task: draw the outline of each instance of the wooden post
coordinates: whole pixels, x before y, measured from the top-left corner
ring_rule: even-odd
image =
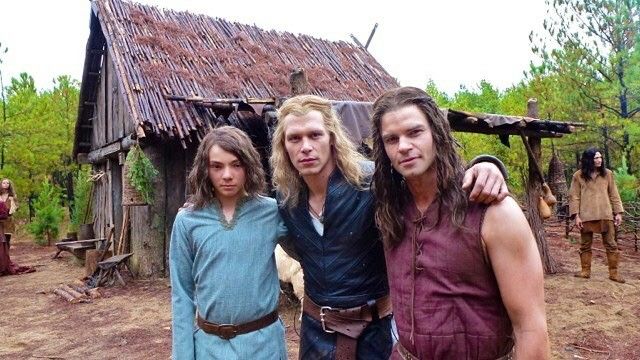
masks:
[[[301,68],[296,68],[290,75],[289,79],[291,90],[291,95],[293,96],[306,94],[310,94],[310,86],[305,71]]]
[[[541,156],[541,137],[529,136],[527,141],[533,155],[533,158],[528,154],[528,173],[526,197],[527,213],[528,220],[535,238],[541,258],[544,270],[546,274],[556,273],[558,269],[557,263],[550,254],[547,243],[542,219],[538,209],[539,199],[542,194],[542,180],[538,174],[539,164]],[[538,118],[538,105],[536,99],[529,99],[527,105],[527,116],[533,118]]]

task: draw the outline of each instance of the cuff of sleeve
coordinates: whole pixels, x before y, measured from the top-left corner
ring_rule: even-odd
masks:
[[[467,167],[468,168],[469,168],[478,163],[485,162],[489,162],[497,166],[506,181],[508,178],[508,173],[506,168],[504,164],[501,160],[496,157],[489,155],[481,155],[474,157],[469,163]]]

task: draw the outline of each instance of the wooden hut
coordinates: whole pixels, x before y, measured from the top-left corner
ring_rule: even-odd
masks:
[[[104,173],[94,186],[93,204],[94,230],[97,236],[103,236],[107,225],[115,225],[116,239],[129,239],[128,251],[134,252],[130,265],[133,272],[142,277],[161,275],[166,271],[169,237],[174,217],[185,200],[185,180],[200,139],[209,129],[222,123],[241,124],[249,119],[273,120],[273,107],[280,98],[290,94],[289,74],[299,68],[305,69],[311,93],[331,99],[352,102],[371,101],[384,90],[399,85],[366,50],[345,42],[331,42],[305,35],[263,30],[255,26],[245,25],[206,16],[168,10],[117,0],[95,0],[91,2],[90,33],[87,43],[73,153],[79,163],[91,163],[94,171]],[[160,174],[156,180],[154,201],[151,205],[131,207],[129,212],[123,211],[122,198],[124,157],[129,148],[137,140]],[[122,234],[124,216],[128,213],[129,230]]]
[[[130,267],[137,276],[147,277],[164,274],[166,270],[169,238],[175,214],[186,199],[186,177],[200,140],[208,130],[221,124],[231,124],[242,128],[250,124],[261,124],[263,132],[275,121],[275,109],[282,98],[298,91],[313,93],[333,100],[353,140],[358,142],[370,135],[368,116],[372,101],[384,91],[399,85],[365,49],[345,42],[332,42],[305,35],[263,30],[255,26],[245,25],[206,16],[168,10],[116,0],[93,0],[73,151],[78,163],[91,163],[94,171],[103,173],[94,187],[93,201],[94,227],[95,234],[102,237],[108,225],[115,225],[116,243],[127,244],[127,250],[133,252]],[[453,130],[498,135],[507,145],[510,134],[526,141],[530,159],[530,202],[537,200],[543,178],[538,164],[540,157],[540,138],[545,137],[560,137],[573,131],[574,124],[537,119],[537,111],[530,111],[528,117],[470,113],[447,109],[447,115]],[[125,153],[137,141],[159,172],[155,187],[155,199],[150,205],[123,208],[123,168]],[[536,211],[530,219],[544,261],[546,256],[544,234]],[[269,151],[269,143],[258,143],[253,139],[265,162]],[[290,82],[289,77],[299,78],[301,68],[309,83]],[[554,273],[553,261],[545,261],[545,269]]]

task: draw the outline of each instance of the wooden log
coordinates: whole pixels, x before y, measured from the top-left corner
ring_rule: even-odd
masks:
[[[69,302],[75,301],[74,300],[75,298],[70,294],[63,290],[59,288],[57,288],[52,291],[56,294]]]
[[[85,286],[80,286],[73,284],[68,284],[71,288],[81,294],[88,296],[88,291],[89,289]]]
[[[64,284],[62,284],[59,288],[63,290],[72,296],[73,296],[74,299],[77,299],[86,298],[86,295],[77,291],[73,289],[68,285]]]
[[[97,263],[101,261],[103,253],[105,253],[103,250],[87,250],[85,257],[85,276],[92,276],[97,268]],[[107,258],[113,255],[111,250],[107,250],[105,256]]]

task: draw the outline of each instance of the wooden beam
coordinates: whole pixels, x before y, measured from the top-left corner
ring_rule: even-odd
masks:
[[[79,164],[89,164],[88,153],[78,153],[76,157],[76,162]]]
[[[494,127],[494,128],[474,126],[469,124],[461,124],[457,123],[455,124],[451,124],[451,129],[454,131],[461,132],[485,134],[500,135],[511,135],[520,136],[521,132],[518,128],[508,127],[507,128],[501,127]],[[559,138],[563,136],[563,133],[559,133],[550,131],[540,130],[536,130],[522,129],[523,133],[528,136],[534,136],[544,138]]]
[[[112,143],[103,147],[90,152],[88,155],[88,161],[93,164],[100,163],[104,161],[109,157],[114,155],[121,151],[121,145],[119,141],[118,142]]]
[[[120,154],[129,150],[134,143],[138,142],[130,135],[117,141],[104,146],[99,149],[92,151],[88,154],[87,159],[88,163],[94,164],[104,162],[108,158],[118,156],[120,162]]]

